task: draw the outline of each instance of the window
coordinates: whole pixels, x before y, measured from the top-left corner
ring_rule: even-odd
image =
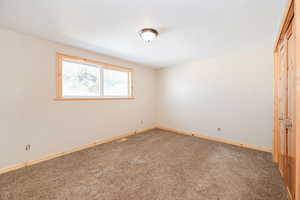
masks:
[[[74,100],[95,99],[128,99],[133,98],[132,93],[132,70],[128,68],[113,65],[90,60],[57,53],[57,99],[65,100],[66,99]]]

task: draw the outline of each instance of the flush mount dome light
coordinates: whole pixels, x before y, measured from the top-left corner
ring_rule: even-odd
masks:
[[[158,35],[158,31],[154,29],[150,28],[146,28],[142,29],[139,33],[141,37],[144,41],[148,42],[148,43],[155,39]]]

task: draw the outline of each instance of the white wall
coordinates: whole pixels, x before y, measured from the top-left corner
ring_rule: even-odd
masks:
[[[36,38],[4,29],[0,29],[0,44],[1,72],[0,86],[1,92],[0,111],[0,168],[22,162],[28,160],[40,158],[49,154],[64,151],[73,147],[89,143],[103,138],[107,138],[118,135],[137,129],[148,127],[155,125],[155,71],[135,64],[71,47]],[[135,100],[59,101],[54,101],[55,95],[55,56],[56,52],[60,52],[125,66],[133,67],[134,88]],[[25,152],[25,144],[31,144],[31,151]],[[139,123],[144,119],[144,124]]]
[[[246,46],[226,55],[203,60],[197,60],[176,66],[172,68],[162,69],[158,72],[158,82],[157,86],[158,90],[158,124],[164,126],[221,138],[225,138],[244,143],[267,147],[271,148],[272,144],[272,55],[272,48],[271,43],[265,44],[261,44]],[[222,131],[216,131],[219,126]]]
[[[0,111],[0,168],[29,160],[40,158],[49,154],[59,152],[100,139],[107,138],[138,129],[158,125],[185,130],[212,136],[230,139],[245,143],[268,147],[270,148],[272,143],[272,49],[270,44],[253,45],[226,55],[203,60],[197,60],[169,68],[155,70],[132,63],[68,46],[18,33],[5,29],[0,29],[1,78],[0,83],[1,92]],[[135,100],[69,101],[54,101],[55,95],[55,53],[60,52],[130,67],[134,68],[134,88]],[[25,144],[31,144],[31,151],[25,151]],[[144,124],[139,123],[144,119]],[[216,131],[219,126],[221,131]]]

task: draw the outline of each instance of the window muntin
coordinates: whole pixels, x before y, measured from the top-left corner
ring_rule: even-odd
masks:
[[[68,56],[63,54],[57,54],[57,99],[117,99],[132,98],[132,83],[131,76],[132,70],[128,68],[125,68],[113,65],[90,60],[72,56]]]

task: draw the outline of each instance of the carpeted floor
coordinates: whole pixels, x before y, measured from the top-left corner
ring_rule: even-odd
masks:
[[[132,136],[125,141],[121,140],[101,145],[25,168],[0,175],[0,200],[10,200],[287,200],[286,194],[276,166],[272,163],[271,154],[214,142],[193,137],[175,134],[158,130],[148,132]]]

